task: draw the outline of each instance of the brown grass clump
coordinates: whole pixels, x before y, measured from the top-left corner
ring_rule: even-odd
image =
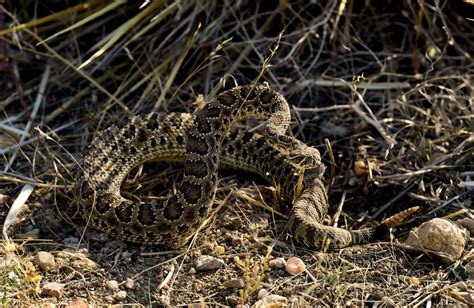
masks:
[[[154,303],[218,305],[255,304],[260,289],[282,296],[295,305],[454,305],[473,305],[474,285],[465,265],[472,261],[472,240],[465,257],[448,267],[436,260],[383,243],[324,253],[306,250],[286,236],[285,219],[260,207],[275,200],[267,188],[253,184],[248,176],[222,173],[219,193],[209,225],[198,234],[190,250],[165,251],[126,244],[84,228],[85,223],[74,216],[74,186],[79,158],[98,131],[138,114],[153,111],[193,112],[201,99],[232,85],[266,81],[280,91],[292,105],[294,136],[319,149],[328,168],[326,175],[333,215],[337,204],[343,209],[338,224],[353,228],[374,223],[410,206],[421,206],[422,210],[394,235],[402,239],[409,228],[435,216],[472,217],[472,179],[474,167],[473,17],[471,1],[299,1],[115,1],[0,1],[0,153],[0,210],[6,214],[16,195],[26,183],[36,187],[26,204],[39,208],[17,231],[37,239],[12,250],[1,246],[0,295],[4,304],[23,305],[53,302],[64,304],[79,299],[91,304],[122,303],[149,304]],[[124,184],[130,192],[140,188],[142,195],[153,194],[152,187],[169,190],[178,171],[174,167],[149,165]],[[306,263],[306,270],[295,277],[267,266],[269,258],[298,256]],[[38,250],[48,250],[64,262],[52,273],[37,272],[32,260]],[[193,259],[202,254],[214,255],[226,261],[225,267],[211,273],[193,272]],[[43,282],[64,282],[64,294],[58,300],[40,294]],[[241,277],[246,285],[240,291],[222,286],[224,281]],[[106,283],[115,279],[128,296],[122,300]],[[98,268],[86,264],[82,253],[98,263]],[[78,252],[70,247],[80,248],[81,257],[65,257]],[[164,172],[167,176],[151,177]]]

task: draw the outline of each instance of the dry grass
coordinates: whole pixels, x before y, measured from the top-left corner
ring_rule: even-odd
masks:
[[[27,203],[41,207],[21,228],[22,233],[38,229],[40,241],[23,244],[19,250],[0,249],[5,261],[0,268],[0,294],[5,304],[16,305],[53,301],[37,293],[41,278],[29,262],[38,250],[61,251],[66,247],[65,237],[82,237],[85,223],[74,218],[73,207],[76,160],[100,129],[126,120],[131,115],[155,110],[192,112],[199,95],[214,95],[221,87],[266,80],[274,88],[280,90],[292,105],[294,136],[320,149],[328,168],[326,176],[331,202],[344,207],[338,224],[356,228],[412,206],[422,206],[422,211],[395,235],[402,239],[407,228],[433,217],[457,212],[472,217],[472,179],[474,162],[473,16],[467,15],[471,4],[460,1],[390,1],[378,2],[335,1],[267,1],[261,5],[245,1],[151,1],[141,8],[135,2],[94,0],[73,6],[54,1],[0,1],[0,154],[0,202],[4,212],[27,182],[36,188]],[[65,295],[57,302],[65,303],[82,296],[89,304],[106,303],[114,293],[105,287],[105,280],[133,278],[136,285],[123,302],[146,304],[158,301],[176,304],[228,304],[229,297],[251,304],[261,286],[300,305],[366,304],[397,305],[468,305],[465,294],[474,290],[473,283],[462,274],[466,259],[449,266],[387,244],[361,246],[328,253],[305,250],[286,236],[285,219],[250,205],[271,202],[271,193],[254,185],[243,176],[223,176],[214,214],[189,251],[145,255],[143,248],[101,238],[97,232],[89,232],[88,250],[100,269],[79,271],[75,268],[42,275],[42,281],[60,281],[66,283]],[[280,271],[268,270],[267,257],[296,256],[303,258],[309,270],[293,278]],[[227,262],[226,268],[210,273],[188,274],[195,256],[202,254],[217,254]],[[247,286],[240,292],[222,287],[223,280],[243,276]],[[173,264],[175,271],[168,289],[156,289]],[[144,195],[154,184],[169,188],[172,183],[144,182]],[[364,169],[359,176],[354,170],[355,165]]]

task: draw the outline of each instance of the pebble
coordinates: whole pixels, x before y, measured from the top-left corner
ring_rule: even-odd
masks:
[[[56,269],[56,265],[55,258],[51,253],[45,251],[41,251],[37,253],[35,258],[35,262],[39,268],[41,270],[45,272],[50,272]]]
[[[59,298],[64,295],[64,290],[65,284],[54,282],[50,282],[45,284],[44,284],[42,288],[42,295],[45,295],[51,297]]]
[[[239,279],[232,279],[224,282],[223,285],[228,288],[235,288],[242,289],[245,285],[245,284],[243,280],[238,278]]]
[[[263,288],[261,289],[260,289],[257,295],[257,297],[259,300],[264,298],[264,297],[268,295],[268,293],[269,293],[267,289]]]
[[[124,251],[121,256],[122,260],[123,260],[129,263],[130,262],[132,261],[132,255],[134,254],[128,251]]]
[[[456,222],[461,225],[469,231],[471,236],[474,236],[474,219],[468,218],[464,218],[462,219],[456,221]]]
[[[39,239],[40,229],[36,228],[33,229],[22,233],[17,233],[16,236],[16,238],[21,239]]]
[[[198,257],[195,261],[195,269],[198,271],[213,270],[217,269],[221,267],[225,264],[223,260],[211,256],[205,255]]]
[[[193,267],[192,266],[188,272],[188,273],[192,275],[196,273],[196,269]]]
[[[112,296],[108,295],[104,297],[104,299],[106,303],[111,303],[115,300],[114,299]]]
[[[16,251],[17,249],[17,245],[14,243],[4,243],[4,251],[7,253],[12,253]]]
[[[280,257],[279,258],[273,259],[269,261],[269,267],[275,269],[281,269],[285,268],[286,264],[286,262],[284,258]]]
[[[127,278],[125,282],[124,287],[130,290],[134,288],[134,281],[132,279],[128,278]]]
[[[256,308],[274,307],[274,308],[278,307],[282,307],[286,306],[288,302],[287,298],[282,296],[271,294],[270,294],[259,300],[252,306]]]
[[[449,264],[460,258],[467,243],[469,232],[464,228],[446,219],[439,218],[435,218],[424,223],[410,232],[405,244],[414,247],[431,250],[441,253],[439,257],[442,262]]]
[[[115,280],[110,280],[106,282],[106,285],[109,289],[114,291],[119,289],[119,285],[117,281]]]
[[[235,306],[239,304],[240,302],[240,298],[236,296],[228,296],[227,295],[226,300],[229,305]]]
[[[127,293],[126,291],[120,291],[114,294],[114,299],[118,301],[122,301],[122,300],[126,299]]]
[[[79,239],[77,237],[73,237],[69,236],[69,237],[64,238],[63,242],[67,245],[70,246],[77,246],[79,243]]]
[[[81,269],[97,269],[99,266],[93,261],[89,259],[85,258],[81,258],[81,259],[76,260],[71,263],[71,266],[76,269],[80,270]]]
[[[225,248],[226,247],[222,246],[219,245],[215,247],[214,250],[216,254],[221,255],[225,253]]]
[[[68,308],[88,308],[88,306],[86,302],[82,299],[80,298],[76,298],[76,299],[63,307]]]
[[[291,275],[296,275],[304,271],[305,269],[305,265],[303,261],[300,258],[296,257],[292,257],[286,262],[286,266],[285,268],[287,272]]]

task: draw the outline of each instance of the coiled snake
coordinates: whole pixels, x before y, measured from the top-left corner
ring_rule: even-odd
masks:
[[[387,220],[378,227],[358,230],[347,230],[320,224],[327,212],[328,202],[322,181],[314,172],[305,172],[300,193],[296,191],[299,173],[305,170],[317,170],[321,163],[318,151],[296,139],[285,134],[290,124],[290,110],[287,102],[279,93],[264,85],[249,85],[234,88],[217,95],[193,116],[185,113],[160,114],[152,113],[144,117],[134,117],[122,127],[111,127],[93,141],[82,163],[83,174],[77,185],[81,216],[93,227],[120,239],[143,244],[158,244],[174,247],[181,247],[197,229],[207,215],[215,196],[217,183],[217,168],[221,166],[255,173],[281,188],[284,199],[292,203],[289,222],[289,229],[297,241],[312,247],[320,247],[326,238],[332,247],[344,247],[354,243],[373,241],[386,233],[388,226],[397,223],[409,214],[405,211]],[[184,176],[175,194],[166,200],[145,202],[128,200],[121,195],[120,186],[126,175],[135,167],[149,160],[184,162]],[[264,134],[245,133],[230,129],[235,122],[248,117],[266,118]]]

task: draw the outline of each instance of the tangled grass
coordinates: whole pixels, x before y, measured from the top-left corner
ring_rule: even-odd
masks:
[[[97,132],[132,115],[153,111],[194,111],[200,98],[213,95],[223,87],[265,81],[284,95],[292,105],[294,136],[319,149],[328,168],[326,175],[331,203],[343,205],[343,221],[350,227],[373,220],[378,221],[409,206],[421,206],[423,210],[406,225],[413,226],[434,216],[472,216],[472,181],[474,161],[473,43],[474,39],[472,5],[469,1],[335,1],[207,1],[109,1],[99,0],[63,2],[47,1],[0,1],[0,149],[2,161],[0,173],[0,202],[5,212],[23,185],[30,184],[36,188],[28,203],[42,205],[40,220],[52,213],[60,216],[61,228],[68,224],[70,230],[62,233],[53,225],[41,230],[41,238],[51,239],[50,249],[59,249],[62,235],[74,234],[74,224],[64,208],[73,203],[77,161]],[[312,276],[290,279],[261,275],[253,277],[248,266],[244,274],[275,292],[294,299],[301,304],[343,304],[424,305],[430,302],[441,305],[469,305],[469,299],[462,295],[473,291],[472,280],[463,281],[453,267],[438,267],[435,260],[422,260],[395,248],[361,247],[328,254],[328,259],[280,241],[272,255],[298,255],[305,259]],[[3,249],[6,262],[0,268],[2,279],[0,290],[5,304],[37,303],[46,299],[35,293],[12,287],[14,281],[27,281],[30,291],[40,284],[27,261],[42,245],[28,244],[21,254]],[[172,304],[192,303],[225,304],[230,291],[214,292],[219,276],[192,277],[181,270],[174,279],[178,290],[187,290],[188,298],[171,288],[168,295]],[[250,255],[247,264],[257,264],[267,252],[257,240],[229,251],[229,255],[246,252]],[[132,293],[129,298],[141,304],[151,303],[154,292],[145,288]],[[257,295],[253,286],[246,286],[242,303],[254,303]],[[97,287],[103,283],[103,272],[82,276]],[[238,199],[241,209],[224,214],[233,217],[249,212],[248,203]],[[104,298],[87,292],[89,304],[101,303]],[[239,276],[238,266],[227,268],[226,276]],[[61,303],[80,296],[69,290]],[[71,284],[86,290],[89,284],[71,280]],[[237,180],[223,180],[223,192]],[[138,274],[138,279],[157,279]],[[206,251],[204,243],[195,250]],[[21,278],[12,281],[11,272]],[[57,275],[42,278],[55,281]]]

